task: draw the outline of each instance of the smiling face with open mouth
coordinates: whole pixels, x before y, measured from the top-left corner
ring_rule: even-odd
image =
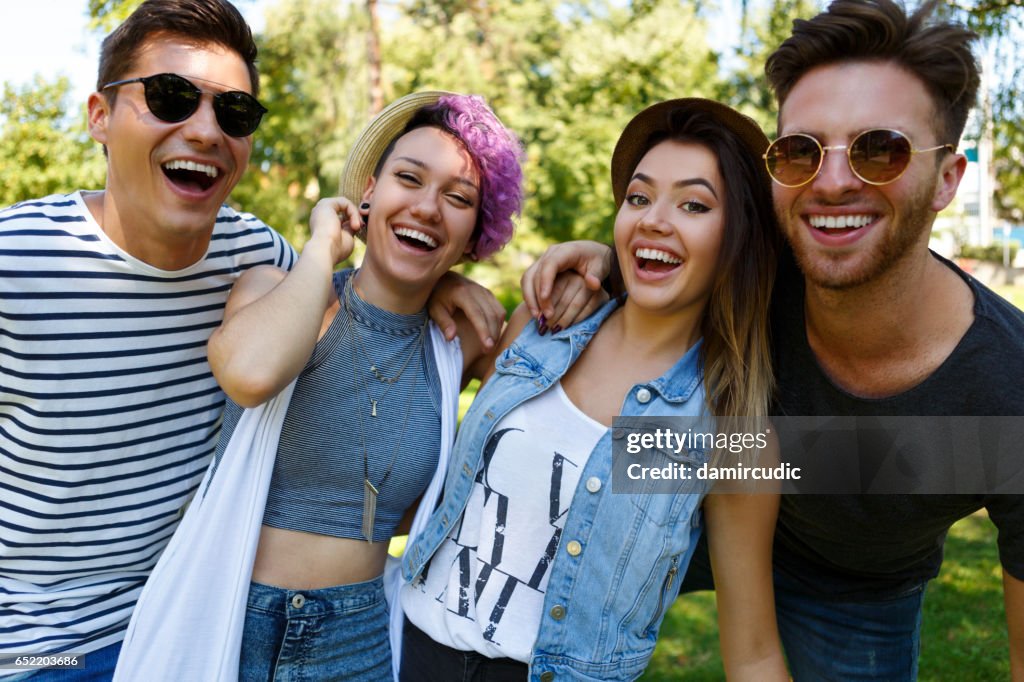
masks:
[[[165,269],[178,269],[194,263],[204,255],[218,210],[245,171],[251,150],[252,136],[239,138],[226,135],[216,120],[211,95],[232,90],[252,92],[246,62],[236,53],[213,43],[194,44],[172,36],[159,34],[142,46],[131,69],[123,75],[124,80],[169,72],[186,78],[204,91],[197,111],[183,121],[171,123],[158,119],[147,106],[142,82],[119,86],[113,103],[109,90],[91,95],[89,103],[90,133],[108,149],[108,171],[101,225],[114,242],[141,260]]]
[[[724,188],[715,154],[702,145],[668,140],[657,144],[646,153],[633,172],[615,222],[615,244],[626,290],[630,293],[627,303],[654,312],[668,314],[683,310],[699,315],[709,298],[717,264],[724,226]]]
[[[398,139],[376,178],[370,178],[364,198],[370,205],[367,230],[367,249],[360,276],[360,287],[368,277],[393,292],[402,292],[410,309],[419,310],[439,278],[470,251],[481,199],[479,172],[466,149],[454,136],[438,128],[429,126],[414,129]]]
[[[849,289],[873,280],[893,268],[910,254],[924,254],[934,214],[948,202],[939,178],[955,157],[941,152],[914,155],[902,176],[889,184],[873,185],[862,181],[851,169],[844,148],[828,151],[815,178],[801,187],[785,187],[773,182],[773,200],[779,223],[810,283],[830,289]],[[920,149],[946,142],[937,138],[934,104],[921,80],[899,67],[883,62],[853,62],[817,67],[799,78],[781,107],[779,134],[801,133],[813,136],[828,146],[846,146],[865,130],[884,128],[900,130]]]

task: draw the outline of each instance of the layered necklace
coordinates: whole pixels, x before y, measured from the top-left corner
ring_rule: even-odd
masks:
[[[369,478],[369,460],[363,420],[364,399],[358,394],[363,390],[370,407],[369,417],[371,421],[378,416],[378,406],[384,409],[383,402],[393,385],[397,383],[414,357],[422,353],[429,318],[424,320],[417,337],[397,372],[392,376],[385,375],[368,355],[363,344],[352,312],[354,281],[357,273],[353,271],[345,285],[343,303],[353,347],[353,381],[361,446],[363,451],[364,486],[363,490],[362,533],[367,542],[372,542],[378,495],[394,466],[411,410],[410,409],[419,376],[419,372],[414,372],[412,385],[409,390],[401,429],[395,439],[391,458],[385,471],[375,486]],[[369,387],[373,381],[384,384],[383,392],[374,399]],[[360,382],[357,367],[365,362],[370,375]]]

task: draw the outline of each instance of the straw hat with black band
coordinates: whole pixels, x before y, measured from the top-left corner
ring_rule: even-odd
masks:
[[[648,150],[648,142],[652,135],[671,132],[672,120],[678,113],[699,112],[710,115],[723,126],[736,134],[749,151],[763,180],[770,185],[770,179],[764,166],[760,161],[770,143],[758,124],[754,120],[719,102],[702,98],[680,98],[657,103],[640,112],[627,125],[620,136],[613,153],[611,165],[612,185],[616,206],[621,206],[632,174],[642,157]]]
[[[341,176],[339,193],[357,205],[361,202],[366,188],[367,180],[374,172],[381,157],[389,145],[402,133],[409,122],[420,109],[437,103],[441,97],[453,94],[445,91],[423,91],[410,94],[400,98],[387,106],[372,120],[359,136],[353,145]],[[364,236],[364,232],[360,231],[360,236]]]

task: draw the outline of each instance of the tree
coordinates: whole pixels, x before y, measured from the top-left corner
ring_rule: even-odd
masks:
[[[270,109],[254,139],[251,167],[232,195],[232,200],[284,233],[296,245],[304,242],[308,234],[307,219],[316,199],[335,194],[350,144],[368,119],[369,101],[365,43],[366,17],[359,5],[344,7],[334,0],[288,0],[268,9],[266,31],[257,38],[260,47],[261,97]]]
[[[992,125],[993,160],[996,182],[994,197],[995,208],[1001,218],[1024,224],[1024,132],[1024,52],[1020,46],[1024,35],[1024,0],[978,0],[968,3],[953,3],[950,12],[982,36],[981,50],[992,53],[992,73],[985,74],[991,93],[992,120],[984,122],[971,132],[977,138],[982,134],[981,125],[988,123]]]
[[[141,4],[143,0],[88,0],[88,11],[90,18],[90,24],[93,29],[107,33],[123,21]]]
[[[669,96],[714,95],[718,80],[716,59],[704,40],[705,23],[691,7],[673,0],[656,0],[632,6],[600,1],[565,3],[549,0],[524,0],[515,3],[449,2],[413,2],[405,7],[408,23],[392,25],[384,50],[389,80],[398,93],[432,86],[484,94],[507,123],[523,137],[527,151],[526,174],[528,198],[523,226],[554,240],[583,237],[608,238],[614,213],[610,190],[609,163],[615,139],[629,118],[646,105]]]
[[[100,146],[87,135],[84,115],[68,116],[70,84],[66,76],[50,82],[37,75],[33,82],[20,88],[5,84],[0,109],[0,176],[5,179],[0,188],[0,207],[30,198],[82,188],[100,188],[104,185],[105,163]]]

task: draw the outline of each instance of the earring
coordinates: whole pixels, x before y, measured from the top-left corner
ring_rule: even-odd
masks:
[[[364,211],[368,211],[370,208],[370,203],[365,201],[360,204],[359,208]]]
[[[362,230],[366,230],[368,226],[368,212],[370,208],[370,202],[365,201],[360,204],[359,208],[361,212],[361,218]]]

